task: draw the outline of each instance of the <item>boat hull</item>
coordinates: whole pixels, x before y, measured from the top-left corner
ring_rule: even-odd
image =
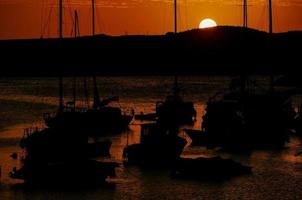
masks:
[[[39,186],[56,186],[65,187],[86,186],[105,183],[107,178],[115,176],[115,167],[117,167],[117,163],[104,163],[92,160],[78,161],[61,162],[53,163],[38,163],[30,162],[24,163],[23,167],[10,173],[11,178],[24,180],[24,183],[28,185]]]

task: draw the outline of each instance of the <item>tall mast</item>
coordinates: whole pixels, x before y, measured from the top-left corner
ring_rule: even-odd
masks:
[[[63,112],[64,107],[63,102],[63,78],[61,75],[59,78],[59,112]],[[63,37],[63,28],[62,24],[63,12],[63,5],[62,1],[64,0],[59,0],[59,38],[62,39]]]
[[[242,0],[244,1],[243,4],[243,27],[246,28],[248,27],[248,15],[247,10],[248,12],[247,5],[247,0]]]
[[[174,32],[176,35],[177,31],[177,0],[174,0]],[[176,72],[174,79],[174,84],[173,89],[174,97],[177,97],[179,92],[178,83],[178,76]]]
[[[94,37],[95,33],[95,0],[92,0],[92,34]]]
[[[273,32],[273,23],[272,14],[273,16],[272,11],[272,0],[269,0],[269,33],[272,34]]]
[[[177,0],[174,0],[174,33],[177,33]]]
[[[78,13],[76,9],[74,12],[74,36],[75,38],[79,36],[80,34],[79,28],[78,17]]]
[[[74,35],[75,39],[77,37],[79,33],[77,32],[79,32],[78,29],[79,31],[78,22],[78,14],[76,9],[74,12]],[[73,80],[73,106],[74,106],[73,108],[75,112],[76,109],[76,77],[74,77]]]
[[[63,21],[62,21],[63,19],[63,3],[62,1],[64,0],[59,0],[59,38],[63,38],[63,25],[62,27]]]

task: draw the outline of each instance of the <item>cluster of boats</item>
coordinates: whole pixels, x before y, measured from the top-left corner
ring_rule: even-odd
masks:
[[[134,111],[129,114],[123,112],[121,108],[110,106],[109,103],[113,101],[118,101],[117,97],[110,98],[101,100],[98,93],[96,78],[93,76],[93,85],[94,91],[93,106],[86,108],[77,108],[75,95],[73,102],[67,102],[64,106],[62,93],[63,89],[62,79],[60,79],[60,101],[58,111],[53,114],[47,113],[43,115],[46,127],[42,129],[36,128],[29,128],[24,130],[24,136],[19,143],[24,152],[21,158],[22,166],[18,169],[15,167],[10,174],[11,178],[24,180],[28,184],[48,185],[61,183],[64,185],[71,185],[75,184],[80,185],[85,185],[98,182],[105,183],[107,177],[115,176],[115,169],[119,164],[115,162],[102,162],[97,158],[110,156],[111,140],[99,140],[103,135],[115,134],[127,129],[134,116]],[[167,122],[166,117],[170,117],[164,112],[168,110],[170,112],[184,105],[194,111],[193,103],[187,104],[177,97],[174,102],[172,98],[157,107],[157,111],[153,120],[166,122],[164,124],[172,124]],[[158,141],[167,149],[173,146],[173,139],[168,135],[164,141],[160,131],[157,137],[148,138],[147,141],[140,144],[144,150],[147,143],[153,148],[154,142]],[[133,148],[133,152],[128,150],[130,147],[126,147],[124,155],[130,163],[137,158],[133,155],[141,149]],[[182,138],[183,144],[175,157],[180,155],[185,144]],[[143,151],[139,159],[143,160],[147,151]],[[171,155],[176,149],[170,149]],[[159,149],[158,153],[162,153],[162,149]],[[191,115],[189,121],[193,121]],[[179,113],[174,112],[177,116]],[[184,123],[180,121],[176,123]],[[172,137],[176,138],[176,134]],[[153,152],[149,151],[150,155]]]
[[[95,183],[105,183],[107,177],[115,176],[115,169],[119,164],[115,162],[101,162],[97,158],[110,156],[111,140],[99,140],[103,135],[101,134],[115,133],[126,128],[132,119],[132,115],[123,114],[120,108],[107,105],[114,99],[107,99],[102,101],[98,98],[94,98],[94,102],[92,108],[84,109],[79,109],[74,106],[61,105],[62,101],[60,98],[60,105],[56,114],[44,114],[44,118],[47,128],[40,129],[36,128],[24,129],[24,135],[19,144],[25,155],[21,157],[22,165],[19,169],[14,168],[10,175],[13,179],[21,179],[29,184],[48,185],[53,184],[66,186],[75,185],[87,185]],[[94,78],[95,97],[98,97],[96,82]]]
[[[134,112],[130,115],[123,114],[120,108],[107,105],[117,98],[112,98],[101,101],[97,91],[96,80],[94,77],[94,102],[92,108],[80,111],[76,109],[67,109],[60,104],[58,112],[54,115],[45,115],[45,122],[48,127],[42,130],[36,129],[25,131],[25,135],[19,145],[26,153],[22,160],[23,165],[18,169],[14,168],[11,174],[11,178],[23,179],[27,183],[76,183],[89,184],[99,182],[104,183],[109,176],[114,176],[117,163],[113,162],[102,162],[94,158],[110,155],[111,141],[107,140],[99,141],[95,139],[109,132],[114,133],[126,129],[134,116]],[[192,145],[201,145],[210,148],[220,147],[229,150],[251,150],[257,148],[282,148],[288,139],[290,130],[295,127],[296,113],[292,108],[288,93],[280,92],[271,87],[260,92],[255,91],[256,83],[247,78],[240,77],[238,81],[234,79],[228,92],[217,94],[208,100],[201,130],[185,129],[186,133],[192,138]],[[137,119],[152,120],[152,122],[141,124],[141,143],[128,145],[123,149],[124,165],[137,165],[145,167],[169,168],[175,177],[208,178],[219,178],[251,173],[251,167],[243,165],[235,161],[218,157],[205,158],[199,157],[194,159],[180,157],[188,141],[179,135],[179,129],[181,125],[194,123],[196,119],[196,113],[193,103],[183,101],[178,92],[177,78],[175,79],[174,94],[168,97],[165,101],[156,104],[156,113],[138,115]]]
[[[192,144],[206,146],[210,148],[221,147],[227,150],[251,150],[257,148],[282,148],[289,138],[290,131],[295,128],[294,124],[296,113],[293,108],[290,99],[292,93],[276,91],[272,85],[267,89],[261,88],[255,89],[257,86],[255,82],[247,78],[240,78],[232,82],[237,82],[228,92],[221,94],[219,93],[209,99],[207,103],[206,112],[203,118],[201,130],[197,130],[187,129],[185,130],[192,140]]]

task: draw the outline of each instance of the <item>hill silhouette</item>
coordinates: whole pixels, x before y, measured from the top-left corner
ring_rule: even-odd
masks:
[[[2,75],[6,76],[13,75],[46,76],[59,75],[87,75],[91,74],[106,75],[170,75],[177,74],[181,75],[210,74],[236,74],[243,73],[266,74],[295,74],[300,66],[300,50],[302,43],[302,32],[297,31],[271,34],[252,29],[245,29],[241,27],[219,26],[214,28],[204,29],[196,29],[178,33],[168,33],[164,35],[132,35],[116,36],[100,35],[75,38],[51,39],[13,40],[0,41]]]

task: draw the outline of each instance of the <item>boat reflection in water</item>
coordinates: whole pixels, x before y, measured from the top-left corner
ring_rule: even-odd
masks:
[[[199,157],[194,159],[190,158],[182,158],[177,160],[175,164],[175,168],[173,172],[173,177],[180,178],[188,179],[192,179],[207,180],[205,179],[214,180],[222,180],[231,178],[235,176],[251,174],[252,172],[252,168],[248,166],[242,165],[242,164],[231,159],[224,159],[220,157],[213,157],[207,158],[203,157]]]

